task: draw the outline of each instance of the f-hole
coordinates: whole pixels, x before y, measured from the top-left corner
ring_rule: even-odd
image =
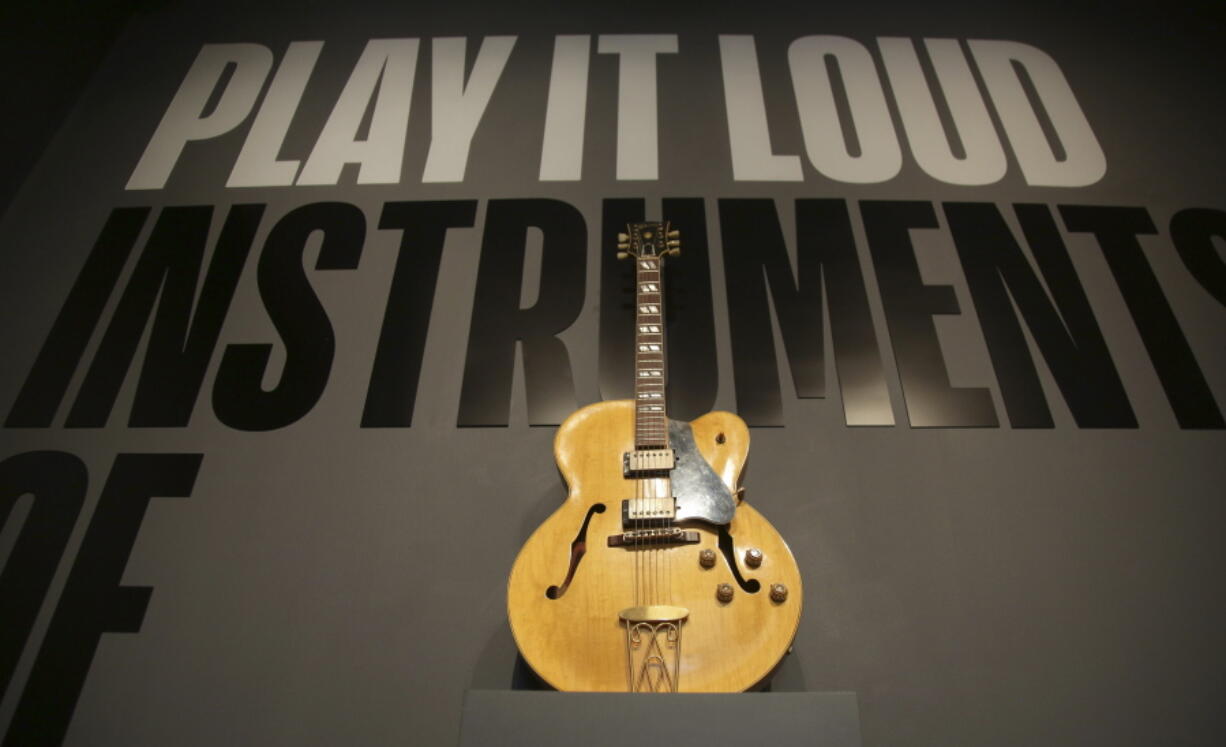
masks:
[[[718,532],[718,545],[739,587],[747,593],[757,593],[761,587],[760,581],[753,579],[746,580],[742,575],[736,561],[733,540],[726,526],[720,526]]]
[[[548,587],[544,595],[549,599],[556,600],[563,596],[572,580],[579,564],[586,551],[586,534],[593,514],[605,512],[606,508],[602,502],[592,505],[587,513],[581,526],[575,538],[571,544],[571,552],[568,572],[562,584]]]

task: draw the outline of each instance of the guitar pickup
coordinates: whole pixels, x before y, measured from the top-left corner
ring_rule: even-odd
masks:
[[[621,513],[622,525],[625,529],[648,527],[664,526],[676,518],[676,499],[671,497],[647,498],[631,500],[623,500]]]
[[[639,476],[665,476],[657,473],[666,473],[674,469],[676,462],[674,449],[663,449],[639,450],[623,453],[623,475],[627,478]]]
[[[675,528],[662,528],[628,531],[621,534],[610,535],[607,541],[609,547],[635,547],[700,543],[700,536],[698,531]]]

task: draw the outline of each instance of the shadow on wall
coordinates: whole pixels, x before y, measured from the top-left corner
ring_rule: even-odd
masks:
[[[64,121],[133,13],[154,9],[166,3],[150,0],[101,0],[85,3],[68,0],[44,0],[40,2],[0,2],[0,85],[6,93],[6,101],[21,103],[8,108],[5,126],[0,132],[0,214],[5,210]]]

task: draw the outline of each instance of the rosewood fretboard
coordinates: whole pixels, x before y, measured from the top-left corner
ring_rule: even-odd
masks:
[[[667,224],[636,224],[631,227],[632,246],[637,250],[632,253],[636,265],[635,364],[635,447],[639,450],[668,448],[668,433],[665,401],[666,361],[662,266],[664,253],[668,251],[666,240],[668,233]]]
[[[635,444],[638,449],[667,447],[667,423],[665,409],[665,352],[663,312],[663,296],[661,259],[640,257],[636,262],[635,399],[636,403]]]

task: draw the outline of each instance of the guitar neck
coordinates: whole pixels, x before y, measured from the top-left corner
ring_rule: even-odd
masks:
[[[659,256],[641,256],[636,259],[636,321],[635,344],[635,446],[638,450],[667,448],[668,441],[665,405],[666,363],[662,262]]]
[[[626,233],[618,234],[619,259],[633,258],[635,262],[636,304],[635,323],[635,451],[642,452],[668,449],[668,423],[665,410],[666,362],[664,308],[663,262],[665,256],[680,254],[680,233],[671,229],[666,221],[628,224]]]

